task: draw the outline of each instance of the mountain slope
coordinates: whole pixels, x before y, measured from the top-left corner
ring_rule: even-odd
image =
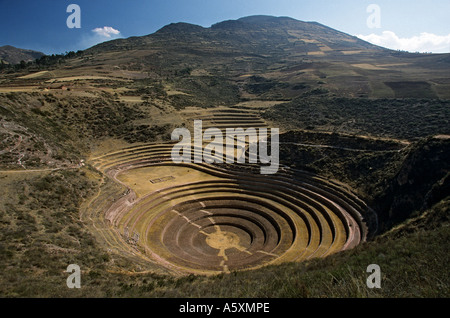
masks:
[[[30,77],[55,81],[76,76],[97,76],[113,85],[119,80],[156,82],[170,85],[175,91],[183,93],[171,98],[176,107],[198,105],[210,107],[219,104],[232,105],[241,100],[289,100],[309,94],[316,94],[341,97],[398,98],[418,97],[450,99],[450,80],[447,75],[450,68],[450,54],[416,54],[394,51],[376,46],[355,37],[314,22],[305,22],[286,17],[252,16],[239,19],[220,22],[207,27],[184,23],[172,23],[147,36],[118,39],[102,43],[84,51],[67,55],[65,59],[55,58],[54,63],[40,64],[36,71],[51,68],[53,74],[43,73],[29,74],[27,84],[31,85]],[[216,82],[226,89],[218,96],[210,89]],[[9,77],[12,83],[20,84],[22,78]]]

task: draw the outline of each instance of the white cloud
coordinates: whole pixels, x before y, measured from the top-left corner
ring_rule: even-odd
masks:
[[[105,26],[102,28],[99,27],[94,29],[91,31],[95,33],[98,35],[108,38],[116,37],[120,35],[120,31],[108,26]]]
[[[82,49],[86,49],[103,42],[119,38],[123,37],[122,36],[119,30],[117,30],[112,27],[108,26],[100,27],[91,30],[91,32],[83,35],[80,41],[78,46]]]
[[[374,44],[391,49],[398,50],[402,50],[412,52],[421,52],[444,53],[450,53],[450,34],[443,36],[425,32],[421,33],[420,35],[407,38],[401,38],[391,31],[383,31],[381,35],[374,34],[366,35],[356,35],[361,39]]]

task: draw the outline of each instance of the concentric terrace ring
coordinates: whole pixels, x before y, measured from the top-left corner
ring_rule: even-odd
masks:
[[[94,162],[95,167],[128,188],[127,192],[108,206],[104,203],[105,207],[100,216],[109,223],[110,235],[106,239],[114,249],[130,255],[138,253],[144,258],[177,272],[206,274],[258,268],[265,265],[304,260],[316,257],[323,257],[355,246],[366,238],[367,230],[362,217],[368,207],[350,191],[336,183],[305,172],[290,173],[283,171],[271,176],[269,182],[267,176],[205,164],[173,164],[170,159],[170,145],[145,145],[125,149],[96,158]],[[137,195],[136,175],[147,183],[150,187],[147,192]],[[173,172],[174,176],[156,178],[151,180],[145,175],[162,171]],[[181,168],[190,172],[185,176],[200,175],[195,179],[184,179],[178,172]]]

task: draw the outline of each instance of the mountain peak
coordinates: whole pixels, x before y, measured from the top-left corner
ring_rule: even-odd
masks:
[[[206,29],[201,26],[184,22],[179,22],[177,23],[172,23],[165,26],[160,29],[156,32],[157,34],[178,33],[191,33],[200,32]]]
[[[238,21],[241,21],[249,23],[257,23],[272,22],[293,21],[302,22],[300,21],[290,17],[281,16],[279,17],[268,15],[251,15],[253,16],[249,16],[243,17],[238,19]]]
[[[228,20],[217,23],[211,26],[212,29],[217,29],[232,28],[241,27],[270,26],[268,25],[274,26],[278,26],[285,25],[291,23],[305,23],[307,22],[300,21],[292,18],[286,17],[279,17],[267,15],[254,15],[240,18],[236,20]]]

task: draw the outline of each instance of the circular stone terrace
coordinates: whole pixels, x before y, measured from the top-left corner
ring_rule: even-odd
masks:
[[[170,159],[171,144],[157,145],[144,145],[113,152],[92,160],[95,167],[116,182],[124,186],[119,194],[104,188],[87,209],[90,219],[95,223],[93,229],[100,231],[110,248],[124,255],[157,263],[175,272],[200,273],[214,273],[256,268],[264,265],[306,260],[315,257],[323,257],[355,246],[366,239],[367,229],[362,218],[369,208],[358,197],[341,185],[305,172],[296,172],[294,178],[289,172],[281,170],[277,174],[268,176],[244,171],[226,169],[208,164],[174,164]]]
[[[367,238],[368,230],[363,218],[372,210],[346,186],[306,172],[283,169],[272,175],[262,175],[247,169],[231,169],[217,164],[195,163],[173,163],[171,157],[172,143],[160,144],[144,144],[116,150],[90,159],[89,163],[104,174],[109,182],[105,182],[100,191],[88,204],[82,215],[82,219],[90,221],[93,232],[106,244],[108,249],[140,264],[150,264],[174,274],[210,274],[259,268],[266,265],[287,262],[298,262],[317,257],[322,257],[354,247]],[[226,124],[233,121],[220,115],[220,120]]]

